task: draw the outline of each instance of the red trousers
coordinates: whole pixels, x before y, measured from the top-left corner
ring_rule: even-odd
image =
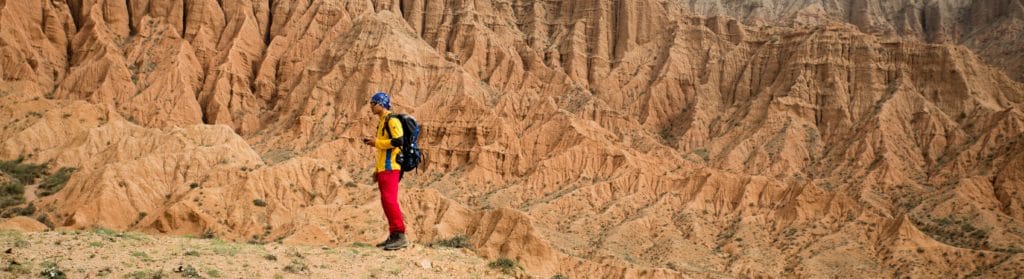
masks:
[[[381,199],[381,203],[389,224],[389,232],[394,233],[405,233],[405,228],[402,214],[398,200],[399,182],[401,177],[401,170],[389,170],[377,173],[377,181]]]

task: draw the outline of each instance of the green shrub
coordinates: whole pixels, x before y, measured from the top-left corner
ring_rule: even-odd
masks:
[[[519,273],[523,271],[523,269],[517,261],[507,258],[501,257],[492,262],[488,264],[488,267],[500,270],[501,272],[511,276],[515,276]]]
[[[458,235],[451,238],[447,239],[438,240],[432,243],[431,246],[436,246],[456,248],[468,248],[473,249],[472,244],[468,240],[468,238],[464,235]]]
[[[137,252],[132,252],[131,255],[132,256],[146,262],[150,262],[153,260],[152,259],[147,253],[139,251],[135,251]]]
[[[64,187],[71,176],[76,170],[75,168],[63,167],[52,175],[49,176],[43,180],[39,186],[38,192],[40,196],[48,196],[53,194],[59,191]]]
[[[11,181],[0,186],[0,209],[6,208],[12,206],[19,205],[25,201],[24,194],[24,185],[17,181]]]
[[[299,274],[307,274],[310,270],[307,263],[300,259],[293,259],[290,263],[283,268],[283,270],[290,273]]]
[[[694,150],[693,149],[693,153],[697,155],[703,159],[705,161],[707,161],[709,158],[709,153],[707,149],[702,147]]]
[[[45,164],[37,164],[23,163],[24,159],[22,156],[16,159],[9,161],[0,161],[0,171],[1,171],[13,178],[22,184],[33,184],[36,179],[44,175],[47,168]]]
[[[40,273],[41,278],[54,279],[62,279],[67,278],[65,274],[59,267],[55,262],[50,261],[46,261],[41,264],[42,270]]]
[[[125,275],[125,278],[138,279],[160,279],[165,277],[163,271],[155,271],[146,269],[148,270],[138,270]]]
[[[180,268],[174,272],[182,273],[183,278],[200,278],[202,277],[196,268],[191,265],[187,265],[186,267],[178,267]]]
[[[31,272],[31,262],[23,263],[18,262],[13,260],[8,262],[8,265],[3,268],[3,271],[9,273],[13,275],[17,275],[28,276]]]
[[[34,183],[36,179],[44,175],[47,167],[43,164],[31,164],[23,162],[24,158],[20,157],[16,159],[8,161],[0,161],[0,171],[3,175],[11,178],[10,180],[0,184],[0,213],[2,213],[2,217],[8,218],[17,215],[21,215],[21,210],[6,210],[7,208],[21,204],[25,201],[24,193],[25,189],[25,185],[29,185]]]
[[[220,278],[221,276],[220,270],[213,268],[207,270],[207,273],[210,277],[215,278]]]

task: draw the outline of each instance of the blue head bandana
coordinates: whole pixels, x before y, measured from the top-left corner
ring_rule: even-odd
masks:
[[[386,93],[382,92],[377,92],[379,93],[374,94],[371,99],[371,104],[379,104],[383,106],[385,108],[390,110],[391,109],[389,97]]]

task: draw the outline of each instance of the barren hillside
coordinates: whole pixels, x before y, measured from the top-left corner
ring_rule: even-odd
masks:
[[[391,92],[398,112],[412,112],[426,127],[421,139],[430,163],[420,172],[405,175],[401,200],[413,241],[422,244],[466,235],[480,257],[516,259],[533,276],[643,278],[770,276],[828,277],[854,274],[866,277],[1010,276],[1024,272],[1024,87],[1020,80],[1020,46],[1021,1],[896,1],[866,7],[780,1],[549,1],[323,0],[301,1],[192,0],[0,1],[0,149],[5,185],[1,209],[6,216],[27,215],[57,228],[132,230],[155,234],[210,235],[241,242],[329,245],[380,241],[386,228],[371,179],[371,151],[355,140],[373,131],[367,99],[375,91]],[[939,23],[909,19],[913,5],[938,5]]]
[[[967,1],[955,0],[784,0],[681,0],[683,4],[695,14],[707,16],[726,15],[742,19],[746,24],[763,25],[814,25],[831,19],[854,24],[860,31],[884,37],[921,40],[932,43],[955,44],[967,46],[978,54],[985,61],[1005,71],[1010,77],[1024,82],[1024,60],[1020,54],[1024,49],[1024,7],[1024,1],[1016,0]]]

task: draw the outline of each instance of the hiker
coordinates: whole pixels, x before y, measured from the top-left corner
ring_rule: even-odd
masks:
[[[400,120],[391,116],[391,107],[389,97],[386,93],[378,92],[372,96],[370,103],[373,114],[380,117],[375,132],[375,139],[363,138],[363,143],[376,148],[377,154],[374,179],[377,182],[383,208],[389,224],[389,235],[386,241],[375,245],[386,250],[397,250],[407,246],[404,223],[398,200],[399,184],[402,173],[402,169],[397,159],[402,145],[404,132]]]

